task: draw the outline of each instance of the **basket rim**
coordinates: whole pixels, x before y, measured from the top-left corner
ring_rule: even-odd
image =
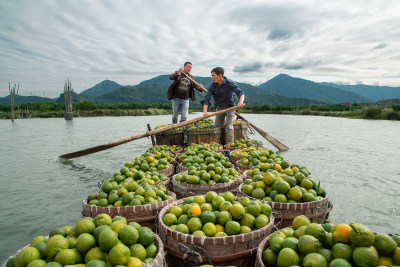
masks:
[[[171,177],[171,181],[172,185],[177,186],[182,188],[195,189],[210,189],[210,190],[214,189],[218,189],[231,186],[232,185],[238,183],[242,178],[242,181],[244,177],[239,171],[238,173],[240,174],[239,177],[231,181],[223,183],[217,183],[209,185],[210,184],[204,185],[194,184],[190,184],[177,181],[176,181],[175,177],[181,173],[176,174]],[[211,186],[214,186],[212,189]],[[184,173],[188,171],[183,172]]]
[[[252,200],[258,200],[264,203],[266,203],[270,205],[273,209],[282,209],[293,210],[308,209],[318,207],[320,203],[322,205],[321,206],[329,203],[329,196],[327,192],[325,190],[325,196],[323,199],[316,201],[297,203],[285,203],[269,201],[262,200],[249,196],[242,191],[241,189],[244,184],[243,182],[242,184],[240,184],[238,189],[240,193],[242,195],[247,197]]]
[[[87,204],[87,199],[82,199],[83,209],[85,209],[85,207],[89,207],[89,210],[94,209],[99,213],[111,213],[111,209],[117,209],[118,213],[120,213],[120,211],[124,211],[124,212],[128,211],[133,212],[146,211],[155,210],[168,204],[172,202],[176,201],[176,195],[173,191],[168,191],[167,195],[171,195],[171,198],[156,203],[148,204],[133,206],[110,207],[103,207],[92,205]]]
[[[178,240],[184,240],[189,243],[203,246],[206,245],[211,245],[222,244],[224,245],[240,243],[244,243],[245,237],[251,236],[251,241],[262,236],[265,236],[267,232],[270,234],[275,225],[275,218],[272,213],[268,216],[269,220],[268,224],[262,228],[253,231],[248,233],[231,236],[217,237],[195,236],[188,234],[181,233],[172,229],[165,224],[162,219],[164,215],[168,212],[171,207],[177,205],[182,204],[185,198],[183,198],[167,205],[159,212],[158,217],[158,231],[160,236],[163,231],[166,235]],[[241,197],[235,196],[236,201]]]

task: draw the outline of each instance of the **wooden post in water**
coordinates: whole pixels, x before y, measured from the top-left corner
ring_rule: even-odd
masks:
[[[9,88],[11,104],[11,121],[14,122],[14,115],[15,110],[14,109],[16,97],[16,93],[18,96],[19,89],[19,85],[21,84],[18,84],[18,89],[15,83],[14,86],[11,90],[11,85],[9,81]]]
[[[73,119],[72,104],[72,95],[73,89],[71,85],[71,83],[69,79],[65,82],[64,90],[64,94],[65,112],[65,120],[71,120]]]

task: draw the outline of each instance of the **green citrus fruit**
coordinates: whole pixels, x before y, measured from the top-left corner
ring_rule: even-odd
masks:
[[[303,266],[306,267],[312,267],[316,266],[321,267],[327,267],[328,265],[327,261],[326,261],[325,257],[320,254],[313,252],[315,253],[310,253],[305,256],[303,260]]]
[[[154,241],[154,233],[150,228],[146,227],[141,227],[138,231],[139,235],[139,239],[138,242],[144,246],[146,247],[153,243]]]
[[[26,247],[22,249],[15,258],[15,262],[14,262],[16,267],[23,267],[35,260],[40,259],[40,253],[36,248],[32,247]],[[57,235],[60,236],[62,235]]]
[[[67,249],[69,244],[68,241],[64,236],[60,235],[56,235],[48,239],[46,246],[46,252],[48,257],[50,258],[54,258],[57,254],[58,253],[64,249]]]
[[[285,248],[281,249],[278,255],[277,262],[277,266],[282,267],[288,267],[292,266],[299,265],[300,261],[300,259],[297,253],[293,249],[289,248]]]
[[[138,241],[139,237],[139,235],[138,231],[134,226],[130,225],[126,225],[121,231],[119,237],[122,242],[127,246],[130,246],[134,244]]]
[[[108,260],[111,264],[116,265],[124,265],[129,261],[130,255],[130,250],[128,247],[121,243],[119,243],[110,249],[110,250],[108,254]]]
[[[130,247],[130,256],[132,257],[136,257],[143,261],[144,260],[147,258],[147,253],[145,247],[140,244],[135,244]]]
[[[92,235],[87,233],[83,233],[77,238],[76,243],[76,247],[79,252],[84,253],[85,253],[95,245],[95,239]]]

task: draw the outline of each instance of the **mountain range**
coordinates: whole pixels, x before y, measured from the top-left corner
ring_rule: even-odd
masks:
[[[320,104],[355,103],[373,103],[377,101],[389,99],[400,99],[400,87],[377,86],[363,85],[342,85],[331,83],[317,83],[312,81],[294,77],[284,74],[279,74],[265,83],[255,86],[245,83],[238,83],[239,87],[243,90],[246,96],[245,103],[249,106],[269,105],[273,106],[280,105],[301,105]],[[88,101],[98,104],[132,103],[169,103],[166,96],[168,88],[172,82],[167,75],[161,75],[132,86],[124,86],[109,80],[105,80],[94,86],[85,90],[78,94],[74,93],[73,98],[75,102]],[[54,99],[35,96],[16,96],[16,104],[35,102],[64,102],[63,92],[59,97]],[[207,88],[212,82],[211,77],[195,77],[195,80]],[[190,106],[200,106],[200,102],[206,93],[196,91],[196,101]],[[0,98],[0,104],[6,105],[10,105],[10,96]]]

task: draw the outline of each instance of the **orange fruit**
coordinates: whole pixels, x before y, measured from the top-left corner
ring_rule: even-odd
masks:
[[[337,243],[344,243],[349,244],[350,242],[350,232],[352,228],[347,224],[344,223],[340,223],[335,225],[332,232],[332,236],[336,244]]]

